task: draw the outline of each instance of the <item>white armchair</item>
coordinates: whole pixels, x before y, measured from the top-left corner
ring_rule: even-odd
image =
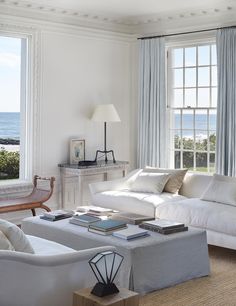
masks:
[[[68,306],[72,305],[73,291],[82,288],[94,285],[96,281],[87,261],[97,253],[109,250],[115,251],[115,247],[101,247],[79,251],[75,251],[69,248],[54,242],[32,236],[27,236],[29,239],[35,251],[35,254],[29,254],[18,252],[0,250],[0,305],[9,306]]]

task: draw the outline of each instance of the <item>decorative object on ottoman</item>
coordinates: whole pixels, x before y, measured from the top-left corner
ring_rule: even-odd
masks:
[[[118,293],[119,291],[115,284],[113,282],[117,274],[122,262],[124,257],[119,254],[115,252],[110,251],[106,251],[108,252],[99,253],[92,258],[89,262],[89,264],[96,277],[98,281],[98,282],[94,287],[91,292],[93,294],[100,297],[106,296],[111,294]]]

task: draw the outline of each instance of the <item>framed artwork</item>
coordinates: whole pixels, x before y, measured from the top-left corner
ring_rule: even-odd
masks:
[[[79,161],[85,160],[85,140],[73,139],[71,139],[70,142],[70,164],[78,164]]]

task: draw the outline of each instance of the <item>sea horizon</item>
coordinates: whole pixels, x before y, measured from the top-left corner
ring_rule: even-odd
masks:
[[[0,139],[12,139],[19,140],[20,138],[20,112],[0,112]]]

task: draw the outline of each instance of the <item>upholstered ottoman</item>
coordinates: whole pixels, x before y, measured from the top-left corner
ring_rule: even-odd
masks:
[[[127,288],[143,294],[155,290],[173,285],[198,277],[209,275],[209,265],[208,250],[205,230],[189,229],[189,231],[168,235],[162,235],[158,233],[150,232],[150,236],[129,241],[124,240],[111,236],[104,236],[94,233],[88,232],[87,228],[71,224],[68,219],[52,222],[43,220],[38,217],[33,217],[23,220],[22,228],[26,234],[34,235],[61,243],[76,250],[91,248],[108,245],[115,246],[118,252],[124,256],[124,260],[118,282],[119,286]]]

